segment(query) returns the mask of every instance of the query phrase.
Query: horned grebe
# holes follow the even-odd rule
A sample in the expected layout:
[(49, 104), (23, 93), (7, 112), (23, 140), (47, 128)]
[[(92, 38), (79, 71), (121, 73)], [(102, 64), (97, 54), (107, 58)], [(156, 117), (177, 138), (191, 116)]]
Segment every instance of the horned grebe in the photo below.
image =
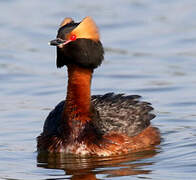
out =
[(57, 34), (57, 39), (51, 41), (50, 45), (57, 46), (57, 68), (62, 67), (66, 64), (68, 71), (68, 83), (66, 100), (61, 102), (51, 111), (46, 120), (44, 126), (43, 131), (37, 139), (37, 147), (38, 151), (56, 152), (69, 153), (79, 155), (91, 155), (106, 156), (130, 152), (133, 151), (138, 150), (160, 143), (160, 134), (157, 128), (151, 126), (149, 121), (155, 117), (155, 115), (151, 113), (152, 108), (149, 103), (138, 101), (139, 96), (135, 95), (125, 96), (122, 94), (109, 93), (104, 95), (97, 95), (91, 96), (91, 91), (90, 89), (93, 70), (99, 66), (102, 63), (104, 51), (100, 39), (98, 29), (91, 17), (87, 17), (77, 24), (70, 18), (65, 18), (61, 24)]

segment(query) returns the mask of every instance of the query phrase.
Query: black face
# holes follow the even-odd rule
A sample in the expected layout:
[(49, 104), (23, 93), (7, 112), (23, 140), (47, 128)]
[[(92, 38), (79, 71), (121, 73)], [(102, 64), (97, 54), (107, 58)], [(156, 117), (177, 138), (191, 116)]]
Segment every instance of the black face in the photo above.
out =
[(89, 68), (93, 69), (96, 68), (102, 63), (104, 51), (102, 45), (100, 41), (96, 42), (92, 40), (88, 39), (78, 39), (74, 41), (67, 44), (62, 48), (57, 47), (57, 67), (61, 67), (65, 65), (74, 64), (85, 68)]
[[(93, 69), (99, 66), (101, 63), (104, 57), (103, 58), (104, 51), (102, 45), (100, 41), (96, 42), (92, 40), (88, 39), (80, 38), (66, 44), (61, 48), (60, 49), (57, 45), (57, 67), (61, 67), (65, 65), (74, 64), (85, 68), (89, 68)], [(72, 22), (62, 27), (58, 30), (57, 38), (59, 38), (63, 40), (65, 40), (65, 36), (69, 33), (80, 24), (78, 23), (74, 23), (72, 20)]]
[(65, 41), (65, 35), (69, 33), (81, 23), (76, 23), (73, 21), (59, 28), (57, 35), (57, 38), (64, 39)]

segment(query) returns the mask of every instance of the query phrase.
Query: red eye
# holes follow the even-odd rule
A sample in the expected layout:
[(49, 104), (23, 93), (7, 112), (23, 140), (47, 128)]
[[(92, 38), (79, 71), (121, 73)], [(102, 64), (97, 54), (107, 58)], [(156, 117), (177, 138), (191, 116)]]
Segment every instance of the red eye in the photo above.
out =
[(72, 35), (70, 38), (71, 41), (75, 41), (76, 39), (76, 35)]

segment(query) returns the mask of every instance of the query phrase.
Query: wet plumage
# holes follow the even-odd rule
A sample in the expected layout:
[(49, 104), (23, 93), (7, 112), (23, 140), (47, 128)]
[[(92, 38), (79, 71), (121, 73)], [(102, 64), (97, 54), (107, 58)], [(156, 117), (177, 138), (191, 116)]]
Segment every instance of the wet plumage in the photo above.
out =
[(107, 156), (115, 154), (127, 153), (131, 151), (142, 149), (159, 143), (160, 141), (160, 135), (158, 129), (151, 126), (150, 121), (156, 116), (150, 112), (153, 110), (150, 103), (140, 101), (140, 96), (136, 95), (132, 95), (128, 96), (121, 94), (108, 93), (104, 95), (95, 95), (91, 96), (91, 82), (93, 70), (102, 64), (104, 51), (101, 42), (100, 42), (98, 30), (92, 18), (86, 17), (79, 23), (75, 23), (71, 18), (67, 18), (62, 22), (57, 34), (57, 39), (51, 41), (51, 45), (57, 46), (57, 67), (67, 66), (68, 72), (68, 83), (66, 100), (59, 103), (50, 113), (45, 121), (43, 131), (37, 139), (38, 141), (37, 147), (39, 152), (40, 151), (69, 153), (79, 155), (90, 155)]
[(150, 120), (154, 118), (156, 116), (150, 112), (154, 109), (150, 106), (150, 103), (139, 101), (140, 96), (134, 95), (126, 96), (122, 94), (121, 94), (107, 93), (109, 94), (101, 95), (96, 95), (92, 96), (92, 102), (99, 114), (101, 120), (95, 121), (95, 125), (105, 134), (109, 132), (109, 131), (113, 131), (121, 133), (124, 133), (131, 137), (136, 135), (138, 134), (143, 130), (150, 125)]
[[(91, 99), (92, 106), (94, 115), (92, 123), (94, 127), (100, 130), (101, 134), (106, 134), (111, 131), (119, 132), (120, 133), (124, 133), (131, 137), (136, 135), (146, 128), (150, 125), (150, 121), (156, 116), (150, 112), (154, 109), (150, 105), (150, 103), (146, 102), (139, 101), (140, 96), (136, 95), (124, 96), (126, 95), (120, 94), (108, 93), (104, 95), (93, 95)], [(62, 101), (51, 111), (46, 120), (44, 126), (43, 133), (46, 135), (56, 135), (61, 134), (60, 129), (60, 122), (65, 101)]]

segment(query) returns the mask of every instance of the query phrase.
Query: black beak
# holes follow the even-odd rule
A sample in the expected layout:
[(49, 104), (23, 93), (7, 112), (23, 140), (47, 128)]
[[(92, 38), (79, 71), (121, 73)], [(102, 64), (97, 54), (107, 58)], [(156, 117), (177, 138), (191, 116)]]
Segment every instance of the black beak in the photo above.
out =
[(59, 38), (57, 38), (55, 39), (50, 41), (49, 44), (49, 45), (54, 46), (61, 46), (65, 44), (66, 42), (67, 41)]

